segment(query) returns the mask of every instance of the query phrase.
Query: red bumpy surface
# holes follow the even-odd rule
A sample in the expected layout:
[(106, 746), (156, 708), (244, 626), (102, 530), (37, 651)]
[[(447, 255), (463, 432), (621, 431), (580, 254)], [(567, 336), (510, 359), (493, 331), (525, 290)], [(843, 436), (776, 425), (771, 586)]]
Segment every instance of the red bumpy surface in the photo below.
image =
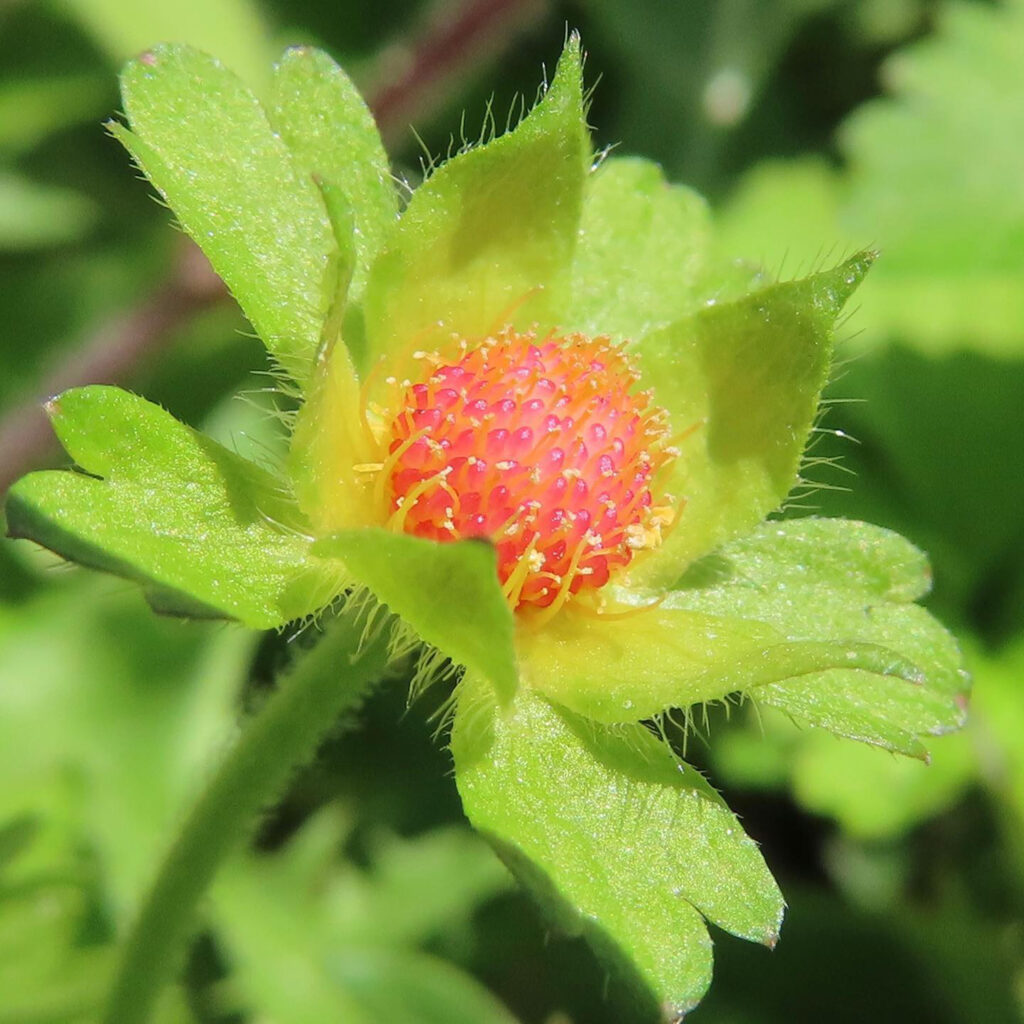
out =
[(496, 546), (499, 576), (512, 606), (545, 607), (582, 589), (603, 586), (615, 570), (628, 564), (638, 549), (655, 546), (672, 515), (663, 503), (656, 506), (651, 488), (655, 473), (675, 452), (665, 447), (666, 416), (651, 405), (649, 393), (636, 390), (637, 377), (623, 352), (604, 339), (575, 335), (538, 340), (532, 333), (505, 332), (465, 351), (456, 363), (432, 366), (428, 379), (407, 385), (391, 429), (388, 464), (392, 527), (417, 536), (441, 541), (475, 537), (488, 537)]

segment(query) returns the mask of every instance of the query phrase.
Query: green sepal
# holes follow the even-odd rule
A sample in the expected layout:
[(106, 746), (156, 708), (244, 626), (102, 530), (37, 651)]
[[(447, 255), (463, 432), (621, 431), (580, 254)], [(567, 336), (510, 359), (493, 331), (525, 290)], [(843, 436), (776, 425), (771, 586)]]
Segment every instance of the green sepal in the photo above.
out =
[[(800, 719), (843, 735), (917, 757), (927, 756), (918, 737), (945, 733), (963, 725), (969, 683), (956, 642), (925, 609), (911, 603), (927, 591), (931, 577), (924, 554), (898, 535), (876, 526), (840, 520), (806, 519), (765, 524), (695, 565), (662, 605), (712, 615), (733, 615), (757, 621), (780, 631), (791, 644), (817, 642), (833, 650), (831, 671), (784, 677), (749, 691), (753, 700), (779, 708)], [(846, 649), (871, 644), (897, 665), (914, 667), (908, 681), (905, 672), (886, 673), (858, 667)]]
[(315, 359), (325, 315), (325, 278), (336, 242), (319, 192), (309, 173), (297, 166), (285, 142), (276, 134), (255, 97), (235, 75), (212, 58), (183, 44), (159, 45), (127, 64), (121, 76), (122, 95), (131, 130), (113, 123), (110, 127), (165, 199), (183, 228), (202, 248), (275, 358), (300, 384), (305, 381)]
[(587, 179), (578, 241), (573, 264), (572, 300), (563, 326), (592, 335), (610, 335), (615, 341), (636, 339), (676, 321), (697, 309), (716, 289), (707, 279), (707, 254), (710, 244), (710, 218), (706, 201), (687, 187), (668, 185), (658, 165), (644, 159), (611, 157), (605, 160)]
[(355, 260), (352, 284), (353, 297), (361, 294), (369, 268), (380, 249), (388, 229), (397, 216), (397, 196), (384, 147), (371, 112), (349, 78), (326, 53), (307, 47), (293, 47), (286, 52), (275, 68), (267, 110), (270, 122), (286, 143), (300, 172), (341, 193), (351, 213), (352, 226), (345, 241), (355, 245)]
[(365, 299), (366, 365), (373, 365), (383, 355), (391, 358), (392, 373), (403, 374), (393, 360), (415, 349), (430, 349), (449, 342), (452, 331), (467, 339), (483, 337), (507, 324), (525, 328), (536, 322), (554, 324), (566, 308), (572, 255), (576, 243), (583, 189), (592, 153), (585, 124), (582, 88), (582, 59), (578, 37), (570, 36), (551, 86), (541, 101), (513, 131), (446, 161), (416, 190), (371, 273)]
[[(347, 310), (350, 290), (357, 267), (354, 213), (345, 191), (339, 186), (319, 175), (314, 175), (313, 180), (320, 193), (330, 223), (336, 246), (330, 258), (324, 281), (324, 306), (326, 313), (321, 331), (321, 359), (326, 359), (330, 346), (341, 340), (342, 328)], [(307, 385), (307, 398), (312, 385)], [(315, 378), (315, 369), (310, 379)]]
[(272, 628), (325, 606), (341, 589), (345, 582), (341, 565), (313, 557), (295, 508), (276, 477), (179, 422), (156, 405), (114, 387), (92, 386), (68, 391), (47, 405), (55, 432), (83, 472), (61, 470), (32, 473), (13, 486), (6, 507), (10, 534), (32, 539), (68, 559), (140, 582), (157, 610), (201, 617), (233, 617), (254, 628)]
[(757, 848), (722, 801), (697, 771), (678, 760), (666, 745), (640, 725), (604, 727), (557, 707), (524, 687), (509, 710), (498, 710), (486, 691), (469, 678), (460, 693), (452, 737), (457, 782), (466, 813), (563, 928), (583, 933), (620, 973), (640, 987), (642, 1001), (679, 1014), (697, 1004), (711, 980), (712, 947), (703, 917), (738, 936), (772, 946), (776, 940), (785, 904)]
[(679, 501), (679, 520), (661, 548), (629, 569), (629, 580), (635, 585), (670, 586), (690, 562), (756, 525), (780, 506), (796, 482), (803, 453), (831, 363), (833, 327), (838, 314), (870, 266), (874, 254), (863, 253), (832, 270), (803, 280), (773, 285), (735, 301), (711, 305), (692, 316), (640, 339), (633, 348), (644, 381), (653, 387), (654, 402), (669, 412), (680, 452), (663, 484)]
[(509, 701), (517, 689), (518, 676), (513, 645), (513, 618), (498, 581), (495, 551), (486, 540), (469, 540), (457, 543), (439, 543), (378, 528), (342, 531), (315, 543), (314, 553), (342, 561), (351, 577), (365, 586), (428, 643), (471, 672), (487, 680), (503, 704)]
[(813, 640), (793, 641), (773, 624), (724, 612), (724, 607), (709, 615), (698, 606), (678, 608), (669, 602), (610, 617), (566, 611), (537, 631), (522, 630), (516, 635), (523, 682), (573, 710), (603, 723), (630, 722), (653, 716), (672, 708), (721, 699), (734, 692), (748, 690), (758, 693), (763, 685), (841, 667), (892, 677), (913, 685), (920, 675), (916, 665), (879, 644), (850, 642), (844, 645)]
[[(288, 471), (299, 504), (319, 537), (339, 530), (373, 525), (380, 522), (382, 501), (377, 494), (373, 478), (356, 467), (373, 464), (379, 457), (379, 451), (365, 422), (361, 408), (363, 399), (350, 348), (341, 337), (327, 341), (309, 382), (305, 401), (295, 416), (288, 459)], [(334, 322), (333, 312), (326, 323), (329, 328)]]

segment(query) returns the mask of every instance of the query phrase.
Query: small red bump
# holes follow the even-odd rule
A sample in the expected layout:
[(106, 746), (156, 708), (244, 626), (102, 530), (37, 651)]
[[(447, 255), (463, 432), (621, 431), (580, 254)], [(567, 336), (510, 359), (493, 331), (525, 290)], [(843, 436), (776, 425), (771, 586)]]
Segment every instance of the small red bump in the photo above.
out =
[(415, 430), (431, 430), (439, 425), (442, 419), (442, 412), (440, 408), (434, 407), (432, 408), (421, 408), (413, 411), (412, 416), (413, 425)]
[(534, 435), (533, 430), (528, 427), (522, 427), (513, 432), (512, 438), (512, 450), (518, 453), (524, 453), (532, 451), (533, 447)]
[[(484, 448), (493, 456), (503, 453), (508, 443), (511, 433), (507, 428), (498, 428), (488, 432)], [(514, 415), (514, 403), (512, 403), (512, 411), (509, 415)]]

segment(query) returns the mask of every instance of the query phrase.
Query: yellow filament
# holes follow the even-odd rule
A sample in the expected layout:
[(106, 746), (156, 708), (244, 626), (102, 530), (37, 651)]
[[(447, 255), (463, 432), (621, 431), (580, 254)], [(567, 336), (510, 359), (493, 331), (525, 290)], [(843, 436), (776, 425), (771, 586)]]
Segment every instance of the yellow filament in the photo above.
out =
[(588, 546), (586, 541), (581, 541), (575, 549), (569, 569), (562, 578), (562, 583), (556, 596), (551, 604), (531, 616), (531, 625), (539, 627), (547, 623), (563, 606), (570, 596), (571, 585), (577, 574), (579, 564)]
[(409, 510), (424, 493), (432, 487), (438, 484), (442, 474), (438, 473), (421, 481), (404, 499), (401, 506), (394, 511), (389, 518), (388, 527), (398, 532), (404, 531), (404, 523)]
[(503, 588), (503, 593), (510, 606), (514, 609), (517, 605), (523, 588), (530, 573), (529, 556), (535, 551), (537, 538), (535, 534), (520, 558), (513, 573), (509, 576)]
[(397, 463), (414, 443), (427, 435), (429, 429), (423, 428), (412, 434), (395, 449), (381, 465), (380, 472), (375, 484), (374, 493), (374, 500), (378, 506), (385, 502), (384, 489), (386, 482)]

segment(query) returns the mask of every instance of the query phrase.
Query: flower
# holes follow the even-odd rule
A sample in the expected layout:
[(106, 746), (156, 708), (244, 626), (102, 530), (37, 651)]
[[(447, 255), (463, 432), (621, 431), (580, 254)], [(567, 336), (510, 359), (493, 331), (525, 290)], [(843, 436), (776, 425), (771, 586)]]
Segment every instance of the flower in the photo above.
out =
[(130, 64), (121, 79), (130, 128), (112, 126), (229, 286), (301, 399), (284, 474), (256, 467), (175, 421), (161, 409), (115, 388), (84, 388), (49, 404), (56, 432), (85, 473), (33, 473), (11, 492), (9, 526), (70, 558), (138, 579), (159, 609), (229, 616), (265, 629), (317, 611), (358, 583), (466, 672), (455, 700), (452, 746), (466, 812), (531, 886), (603, 947), (626, 953), (647, 989), (677, 1010), (696, 1003), (710, 976), (710, 946), (703, 917), (747, 938), (774, 944), (783, 902), (755, 846), (704, 781), (638, 722), (739, 691), (835, 733), (923, 757), (920, 737), (958, 726), (964, 685), (955, 644), (913, 601), (927, 588), (924, 557), (900, 538), (867, 525), (815, 519), (765, 523), (794, 486), (830, 364), (834, 321), (873, 259), (866, 253), (804, 280), (779, 283), (715, 254), (706, 205), (643, 159), (595, 159), (585, 123), (580, 44), (570, 37), (549, 90), (514, 130), (458, 154), (430, 174), (401, 212), (372, 118), (346, 77), (325, 55), (303, 48), (285, 54), (264, 106), (220, 64), (184, 46), (159, 47)]
[(418, 381), (387, 379), (395, 392), (392, 406), (367, 417), (367, 446), (377, 446), (378, 460), (355, 467), (369, 477), (382, 520), (392, 529), (439, 542), (484, 537), (495, 544), (498, 576), (511, 609), (525, 615), (532, 611), (531, 626), (551, 618), (572, 596), (595, 593), (640, 552), (657, 548), (674, 514), (666, 496), (656, 505), (651, 491), (660, 470), (666, 470), (678, 451), (667, 444), (666, 413), (649, 405), (650, 393), (634, 391), (637, 376), (625, 353), (602, 338), (545, 336), (506, 328), (479, 342), (456, 337), (457, 354), (448, 361), (438, 352), (415, 352), (423, 367)]

